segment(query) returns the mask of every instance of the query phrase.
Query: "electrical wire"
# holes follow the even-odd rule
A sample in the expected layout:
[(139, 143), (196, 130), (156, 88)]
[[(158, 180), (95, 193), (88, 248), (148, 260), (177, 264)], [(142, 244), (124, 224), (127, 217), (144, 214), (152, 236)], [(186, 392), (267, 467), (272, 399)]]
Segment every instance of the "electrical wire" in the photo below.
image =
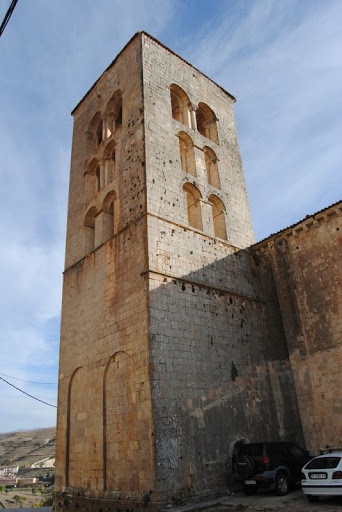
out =
[(4, 31), (9, 20), (14, 10), (18, 0), (12, 0), (10, 7), (8, 9), (0, 28), (0, 38)]
[(44, 401), (38, 398), (33, 396), (19, 388), (15, 386), (0, 376), (0, 379), (9, 385), (17, 390), (33, 399), (34, 399), (44, 404), (54, 408), (56, 408), (58, 407), (54, 405)]
[(34, 384), (51, 385), (57, 385), (57, 383), (47, 382), (40, 382), (27, 380), (13, 377), (6, 374), (4, 374), (0, 372), (0, 375), (7, 377), (11, 379), (17, 380), (20, 381)]

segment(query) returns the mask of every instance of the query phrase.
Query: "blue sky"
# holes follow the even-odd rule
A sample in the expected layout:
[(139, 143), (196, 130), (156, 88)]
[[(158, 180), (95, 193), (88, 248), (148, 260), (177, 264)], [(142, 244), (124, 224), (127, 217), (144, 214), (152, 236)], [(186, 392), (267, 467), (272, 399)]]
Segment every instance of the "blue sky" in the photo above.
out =
[[(342, 69), (342, 4), (340, 0), (127, 0), (59, 0), (53, 3), (42, 0), (20, 0), (0, 41), (0, 73), (1, 225), (2, 249), (0, 255), (1, 288), (0, 329), (0, 373), (26, 380), (57, 383), (59, 330), (69, 168), (72, 132), (71, 110), (136, 31), (144, 29), (193, 64), (238, 98), (235, 108), (240, 144), (256, 237), (259, 240), (336, 201), (341, 198)], [(55, 425), (55, 409), (26, 397), (0, 380), (0, 432)], [(48, 402), (56, 404), (56, 384), (33, 384), (11, 379), (11, 383)], [(1, 0), (0, 17), (4, 17), (11, 0)]]

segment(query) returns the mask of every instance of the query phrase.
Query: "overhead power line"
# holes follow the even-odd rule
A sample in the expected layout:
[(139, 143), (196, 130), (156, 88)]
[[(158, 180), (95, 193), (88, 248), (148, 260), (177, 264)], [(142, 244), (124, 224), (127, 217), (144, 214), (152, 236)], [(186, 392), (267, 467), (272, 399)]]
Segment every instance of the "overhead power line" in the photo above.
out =
[(57, 383), (55, 381), (54, 383), (50, 382), (45, 382), (33, 381), (22, 379), (7, 375), (7, 374), (0, 373), (0, 375), (16, 380), (29, 383), (43, 385), (57, 385)]
[(12, 0), (11, 4), (5, 16), (0, 28), (0, 38), (4, 31), (9, 20), (14, 10), (18, 0)]
[(56, 408), (58, 407), (54, 405), (44, 401), (38, 398), (33, 396), (19, 388), (15, 386), (3, 378), (1, 376), (0, 379), (9, 385), (17, 390), (33, 399), (34, 399), (44, 404), (54, 408)]

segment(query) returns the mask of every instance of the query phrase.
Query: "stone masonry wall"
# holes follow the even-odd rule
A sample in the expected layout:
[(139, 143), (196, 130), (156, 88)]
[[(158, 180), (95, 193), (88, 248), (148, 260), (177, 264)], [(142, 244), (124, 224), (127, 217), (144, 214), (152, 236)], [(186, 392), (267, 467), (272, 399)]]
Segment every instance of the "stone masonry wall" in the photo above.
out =
[[(341, 369), (341, 206), (336, 206), (248, 249), (254, 240), (233, 112), (234, 97), (144, 32), (134, 37), (76, 107), (72, 151), (61, 332), (56, 465), (56, 509), (107, 511), (147, 507), (153, 509), (171, 502), (224, 492), (231, 477), (231, 459), (237, 442), (289, 439), (304, 445), (302, 423), (307, 448), (314, 451), (342, 437), (338, 386)], [(215, 143), (196, 129), (196, 108), (206, 103), (216, 122), (218, 139)], [(189, 128), (172, 113), (170, 87), (180, 87), (188, 99)], [(204, 154), (215, 154), (220, 186), (210, 181)], [(179, 140), (191, 140), (192, 166), (184, 170)], [(201, 212), (201, 225), (191, 226), (190, 217)], [(195, 210), (187, 191), (197, 187)], [(217, 237), (217, 214), (220, 219), (221, 237)]]
[[(306, 444), (308, 449), (315, 453), (328, 446), (332, 447), (341, 446), (342, 436), (340, 379), (342, 368), (342, 239), (341, 204), (337, 204), (304, 220), (292, 228), (283, 231), (258, 244), (254, 248), (261, 262), (260, 266), (266, 281), (272, 279), (275, 285), (281, 309), (282, 321), (285, 328), (286, 337)], [(272, 303), (269, 308), (272, 312)]]
[[(233, 111), (233, 99), (219, 87), (199, 72), (156, 42), (144, 35), (143, 39), (144, 79), (144, 97), (146, 132), (147, 190), (148, 214), (161, 218), (183, 226), (188, 226), (185, 193), (181, 190), (185, 182), (195, 183), (202, 195), (203, 232), (209, 235), (214, 235), (208, 198), (212, 193), (221, 198), (226, 208), (226, 218), (227, 236), (229, 244), (239, 248), (249, 246), (254, 240), (246, 189), (243, 173)], [(217, 124), (219, 144), (213, 142), (199, 133), (172, 118), (170, 94), (171, 84), (179, 85), (188, 96), (194, 110), (203, 101), (213, 110), (218, 119)], [(196, 163), (197, 177), (183, 172), (181, 168), (178, 136), (179, 132), (186, 132), (193, 139)], [(203, 147), (210, 147), (218, 157), (218, 167), (221, 185), (220, 190), (207, 183)]]
[[(150, 381), (150, 364), (148, 322), (148, 289), (144, 272), (147, 267), (145, 169), (140, 39), (135, 39), (123, 52), (112, 66), (105, 72), (74, 112), (75, 117), (70, 182), (66, 256), (64, 279), (61, 333), (56, 465), (56, 505), (58, 509), (76, 510), (80, 506), (86, 508), (115, 502), (143, 504), (143, 499), (155, 485), (153, 426)], [(91, 123), (98, 111), (102, 116), (110, 99), (118, 89), (122, 97), (122, 123), (118, 122), (114, 134), (103, 137), (97, 148)], [(94, 190), (93, 196), (85, 196), (88, 162), (99, 156), (99, 165), (105, 165), (102, 159), (107, 147), (115, 146), (115, 171), (110, 182), (101, 184), (99, 190)], [(85, 243), (85, 234), (95, 229), (94, 246), (90, 252)], [(96, 210), (94, 227), (85, 225), (86, 212)], [(111, 234), (108, 240), (98, 241), (106, 226)], [(115, 198), (112, 210), (105, 206), (105, 197)], [(112, 224), (98, 223), (101, 218), (110, 220)]]
[[(267, 315), (266, 298), (261, 287), (254, 258), (248, 251), (238, 250), (254, 242), (232, 108), (232, 98), (206, 77), (156, 42), (145, 36), (143, 42), (145, 122), (146, 128), (146, 153), (150, 306), (150, 328), (153, 369), (152, 380), (156, 440), (158, 500), (166, 502), (224, 491), (231, 475), (231, 460), (235, 444), (242, 440), (257, 440), (287, 438), (302, 441), (302, 437), (287, 350), (275, 350), (270, 358), (271, 340), (284, 347), (283, 326)], [(219, 145), (171, 117), (170, 85), (176, 83), (186, 92), (194, 108), (202, 101), (216, 113)], [(203, 231), (189, 226), (186, 197), (182, 188), (185, 182), (195, 184), (202, 194), (201, 206)], [(220, 197), (226, 208), (227, 241), (215, 237), (208, 198), (213, 192)], [(195, 145), (196, 177), (182, 171), (178, 136), (180, 130), (190, 135)], [(220, 190), (208, 184), (203, 153), (204, 146), (210, 146), (219, 157)]]

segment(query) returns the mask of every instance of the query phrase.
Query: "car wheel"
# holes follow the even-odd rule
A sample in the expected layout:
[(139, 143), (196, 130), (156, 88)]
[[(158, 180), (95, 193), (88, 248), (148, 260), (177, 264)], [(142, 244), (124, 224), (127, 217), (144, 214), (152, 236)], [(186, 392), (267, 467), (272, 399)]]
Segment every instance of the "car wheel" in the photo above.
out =
[(289, 478), (287, 474), (285, 473), (278, 473), (276, 477), (275, 484), (276, 495), (283, 496), (287, 494), (289, 490)]
[(319, 496), (313, 495), (306, 495), (307, 498), (309, 502), (314, 503), (314, 502), (318, 502), (319, 500)]
[(248, 496), (249, 496), (253, 495), (257, 493), (257, 487), (249, 486), (245, 486), (244, 489), (244, 493)]

